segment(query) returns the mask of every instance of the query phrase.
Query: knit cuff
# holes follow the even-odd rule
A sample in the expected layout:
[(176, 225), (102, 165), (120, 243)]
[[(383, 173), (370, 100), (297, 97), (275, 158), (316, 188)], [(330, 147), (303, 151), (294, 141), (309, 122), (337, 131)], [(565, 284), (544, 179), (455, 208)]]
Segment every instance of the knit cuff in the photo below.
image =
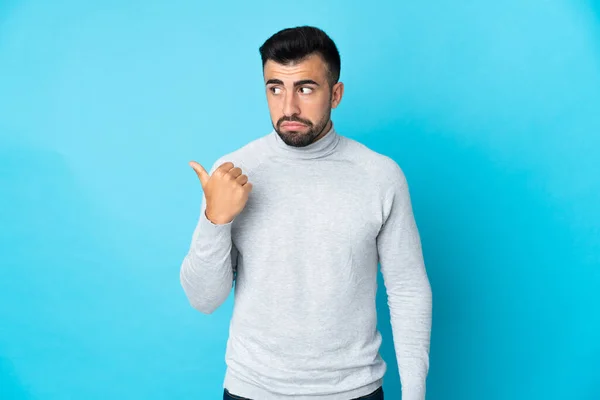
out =
[(192, 249), (201, 259), (214, 259), (214, 255), (224, 255), (229, 252), (231, 244), (231, 234), (233, 221), (223, 224), (216, 224), (209, 220), (203, 211), (200, 216), (196, 230), (196, 234), (192, 244)]
[(425, 400), (425, 391), (426, 393), (425, 387), (421, 386), (421, 387), (417, 386), (415, 387), (402, 387), (402, 400)]

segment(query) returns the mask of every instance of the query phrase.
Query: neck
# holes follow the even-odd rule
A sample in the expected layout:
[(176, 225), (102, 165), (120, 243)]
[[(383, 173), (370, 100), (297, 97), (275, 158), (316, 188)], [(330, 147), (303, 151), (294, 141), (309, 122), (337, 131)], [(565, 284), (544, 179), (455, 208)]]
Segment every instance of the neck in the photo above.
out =
[(322, 138), (331, 130), (332, 126), (332, 120), (329, 120), (317, 137), (316, 136), (313, 142), (313, 143), (316, 142)]

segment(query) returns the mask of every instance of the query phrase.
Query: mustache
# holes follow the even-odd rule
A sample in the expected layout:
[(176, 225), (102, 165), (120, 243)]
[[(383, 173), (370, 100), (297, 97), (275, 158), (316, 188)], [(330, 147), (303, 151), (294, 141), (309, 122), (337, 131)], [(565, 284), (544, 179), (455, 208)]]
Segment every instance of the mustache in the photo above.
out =
[(283, 117), (278, 120), (277, 125), (279, 128), (283, 122), (297, 122), (301, 123), (310, 127), (314, 126), (313, 125), (311, 121), (300, 118), (298, 117), (293, 116), (289, 117)]

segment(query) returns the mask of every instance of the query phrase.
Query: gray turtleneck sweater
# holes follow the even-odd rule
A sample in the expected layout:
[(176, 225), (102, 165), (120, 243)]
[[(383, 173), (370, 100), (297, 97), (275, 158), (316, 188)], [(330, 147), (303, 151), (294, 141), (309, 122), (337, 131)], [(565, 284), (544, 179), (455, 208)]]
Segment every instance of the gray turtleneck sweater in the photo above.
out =
[(381, 335), (377, 329), (376, 297), (378, 264), (385, 283), (404, 400), (424, 400), (428, 370), (432, 306), (432, 297), (405, 176), (395, 161), (339, 134), (332, 128), (324, 137), (309, 146), (297, 148), (286, 145), (274, 131), (218, 159), (211, 168), (210, 174), (223, 162), (231, 161), (248, 176), (254, 186), (244, 210), (229, 224), (214, 224), (206, 218), (204, 195), (199, 219), (180, 271), (181, 284), (192, 306), (204, 313), (211, 313), (225, 301), (235, 284), (234, 305), (225, 357), (227, 368), (223, 386), (235, 395), (258, 400), (347, 400), (369, 394), (382, 385), (387, 363), (380, 356)]

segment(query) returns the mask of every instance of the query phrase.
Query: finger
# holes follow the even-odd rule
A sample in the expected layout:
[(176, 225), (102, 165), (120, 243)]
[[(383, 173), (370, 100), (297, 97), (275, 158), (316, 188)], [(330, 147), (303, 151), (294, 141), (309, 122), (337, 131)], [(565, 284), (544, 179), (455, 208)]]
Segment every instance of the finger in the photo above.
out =
[(242, 186), (246, 191), (248, 193), (250, 193), (251, 192), (253, 187), (252, 183), (249, 182), (247, 183)]
[(247, 175), (241, 175), (236, 178), (236, 182), (240, 184), (240, 185), (244, 185), (248, 182), (248, 178)]
[(237, 167), (233, 167), (228, 173), (234, 179), (239, 177), (242, 173), (242, 172), (241, 168)]
[(224, 162), (214, 171), (224, 175), (225, 174), (231, 170), (233, 167), (234, 169), (234, 164), (231, 162)]
[(210, 177), (209, 175), (202, 165), (192, 160), (189, 164), (193, 169), (196, 173), (200, 181), (203, 188), (206, 186)]

